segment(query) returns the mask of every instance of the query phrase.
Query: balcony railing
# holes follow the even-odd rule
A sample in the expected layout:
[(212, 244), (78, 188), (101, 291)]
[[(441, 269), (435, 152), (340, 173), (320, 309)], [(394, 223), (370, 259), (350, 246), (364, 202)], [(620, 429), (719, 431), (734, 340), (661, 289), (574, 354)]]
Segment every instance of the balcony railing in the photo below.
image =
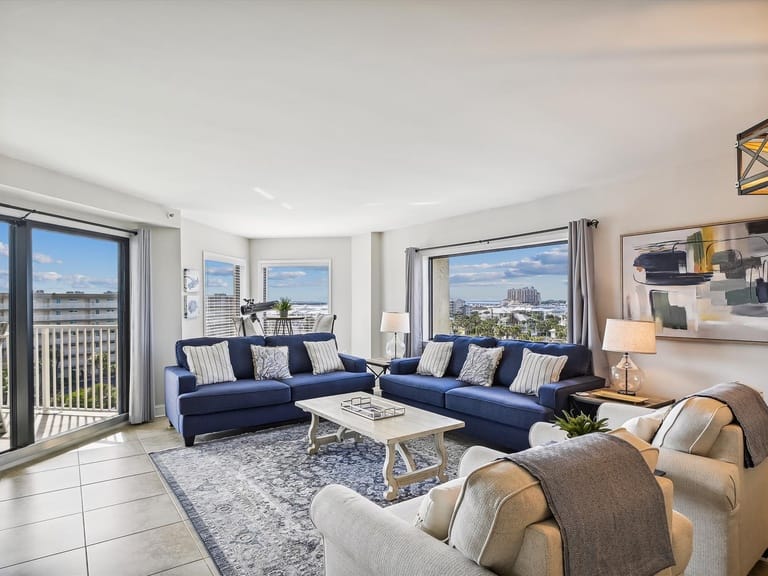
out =
[[(118, 329), (117, 324), (93, 325), (65, 325), (35, 324), (33, 328), (33, 370), (35, 410), (44, 413), (65, 410), (90, 411), (117, 411), (119, 406), (119, 393), (118, 376), (120, 367)], [(0, 338), (0, 376), (1, 380), (0, 405), (5, 408), (9, 407), (10, 395), (8, 372), (10, 351), (7, 335)]]

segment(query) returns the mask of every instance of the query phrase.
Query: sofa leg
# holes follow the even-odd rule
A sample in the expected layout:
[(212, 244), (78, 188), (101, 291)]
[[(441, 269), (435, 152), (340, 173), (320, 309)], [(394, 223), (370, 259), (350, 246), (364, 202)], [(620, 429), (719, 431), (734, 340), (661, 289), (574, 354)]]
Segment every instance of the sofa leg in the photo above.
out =
[(195, 438), (195, 434), (191, 436), (184, 436), (184, 440), (185, 446), (189, 447), (193, 446)]

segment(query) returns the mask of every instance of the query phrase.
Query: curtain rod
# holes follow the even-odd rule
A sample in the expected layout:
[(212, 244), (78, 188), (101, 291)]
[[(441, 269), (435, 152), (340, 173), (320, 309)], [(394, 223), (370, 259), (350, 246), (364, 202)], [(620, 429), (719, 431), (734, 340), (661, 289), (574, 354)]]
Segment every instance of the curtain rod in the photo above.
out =
[[(489, 243), (497, 241), (517, 238), (558, 231), (567, 230), (568, 226), (559, 227), (529, 232), (515, 234), (504, 236), (465, 242), (440, 245), (422, 248), (416, 248), (416, 252), (424, 250), (442, 249), (477, 244)], [(598, 227), (599, 221), (595, 219), (591, 219), (587, 221), (587, 225), (596, 228)]]
[(110, 225), (98, 223), (73, 217), (61, 215), (40, 210), (21, 207), (5, 203), (0, 202), (0, 207), (3, 207), (26, 212), (26, 214), (18, 219), (25, 220), (30, 216), (36, 214), (70, 221), (79, 223), (127, 233), (133, 235), (138, 233), (134, 230), (126, 229)]

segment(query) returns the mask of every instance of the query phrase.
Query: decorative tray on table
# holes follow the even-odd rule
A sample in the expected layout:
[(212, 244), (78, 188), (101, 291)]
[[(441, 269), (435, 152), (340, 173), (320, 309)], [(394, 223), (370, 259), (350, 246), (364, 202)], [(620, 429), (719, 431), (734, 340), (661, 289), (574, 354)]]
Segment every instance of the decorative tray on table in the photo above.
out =
[(364, 397), (353, 397), (340, 403), (343, 410), (351, 412), (371, 420), (378, 420), (403, 415), (405, 412), (405, 408), (373, 403), (370, 398)]

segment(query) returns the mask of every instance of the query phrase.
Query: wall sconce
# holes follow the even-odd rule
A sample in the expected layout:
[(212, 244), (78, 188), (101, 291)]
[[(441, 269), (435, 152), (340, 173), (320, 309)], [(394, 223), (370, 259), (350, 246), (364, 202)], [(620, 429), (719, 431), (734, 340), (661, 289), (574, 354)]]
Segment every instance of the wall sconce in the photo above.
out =
[(767, 119), (738, 134), (736, 146), (737, 152), (737, 168), (738, 176), (737, 187), (739, 195), (768, 195), (768, 119)]

